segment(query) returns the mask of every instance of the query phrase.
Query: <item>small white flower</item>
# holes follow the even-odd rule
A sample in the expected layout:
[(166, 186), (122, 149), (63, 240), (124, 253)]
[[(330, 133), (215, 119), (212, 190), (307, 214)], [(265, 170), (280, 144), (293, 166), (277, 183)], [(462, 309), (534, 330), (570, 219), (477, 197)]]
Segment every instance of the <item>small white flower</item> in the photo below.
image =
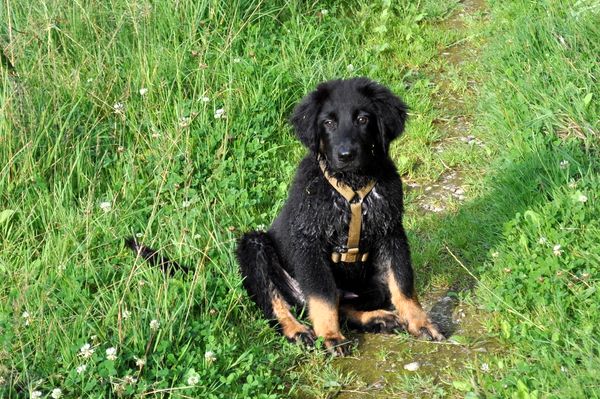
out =
[(141, 233), (137, 233), (135, 234), (136, 238), (140, 238), (144, 235)]
[(118, 102), (113, 105), (113, 110), (115, 114), (119, 115), (123, 115), (125, 107), (123, 103), (119, 102)]
[(559, 165), (561, 169), (566, 169), (569, 165), (569, 161), (565, 160), (561, 160)]
[(191, 386), (197, 385), (199, 381), (199, 377), (197, 374), (193, 374), (189, 376), (187, 380), (187, 384)]
[(138, 358), (134, 356), (134, 358), (136, 362), (136, 366), (140, 368), (146, 365), (146, 359), (144, 358)]
[(242, 61), (241, 60), (239, 57), (235, 57), (233, 60), (234, 63), (238, 63)]
[(225, 118), (225, 110), (222, 108), (218, 109), (217, 109), (214, 114), (214, 118), (217, 119)]
[(192, 121), (190, 117), (181, 117), (179, 120), (179, 127), (182, 128), (186, 128), (190, 126), (191, 122)]
[(347, 69), (348, 72), (353, 72), (354, 70), (354, 66), (352, 64), (348, 64), (346, 69)]
[(2, 376), (0, 376), (0, 386), (4, 385), (6, 381), (4, 377)]
[(184, 200), (186, 201), (183, 201), (181, 206), (182, 208), (186, 208), (190, 207), (191, 203), (192, 202), (188, 200)]
[(490, 368), (488, 363), (482, 363), (481, 366), (481, 371), (485, 372), (489, 372)]
[(493, 258), (497, 258), (499, 256), (499, 252), (496, 251), (491, 254), (491, 255)]
[(155, 319), (152, 319), (150, 323), (150, 329), (154, 331), (157, 331), (159, 329), (160, 325), (159, 321)]
[(583, 203), (587, 202), (588, 198), (588, 197), (582, 194), (580, 196), (579, 194), (578, 201)]
[(81, 365), (76, 368), (76, 372), (79, 374), (81, 374), (86, 370), (87, 366), (84, 364)]
[(131, 315), (130, 311), (126, 310), (123, 310), (122, 313), (122, 318), (126, 320), (127, 319), (129, 319)]
[(24, 323), (27, 327), (30, 323), (30, 314), (26, 311), (25, 310), (22, 314), (22, 318), (24, 319)]
[(148, 89), (144, 87), (145, 88), (141, 88), (139, 91), (139, 94), (142, 96), (146, 95), (148, 93)]
[(577, 181), (574, 179), (570, 179), (568, 185), (568, 187), (572, 189), (576, 188), (577, 184)]
[(112, 208), (112, 203), (108, 201), (103, 201), (105, 202), (101, 202), (99, 206), (105, 213), (111, 212), (110, 211)]
[(325, 16), (328, 15), (329, 11), (327, 9), (323, 9), (322, 11), (321, 9), (321, 15)]
[(95, 350), (96, 349), (93, 349), (89, 343), (85, 343), (80, 349), (80, 355), (84, 358), (90, 358), (93, 354)]
[(161, 136), (160, 133), (155, 131), (155, 132), (152, 133), (151, 137), (154, 138), (159, 138)]
[(209, 100), (211, 99), (207, 96), (204, 96), (200, 98), (201, 101), (206, 103), (207, 102), (211, 101)]
[(42, 392), (37, 390), (36, 391), (32, 391), (30, 397), (33, 399), (33, 398), (38, 399), (36, 398), (41, 398), (42, 394)]
[(206, 351), (204, 355), (205, 360), (209, 363), (211, 363), (215, 361), (216, 360), (216, 356), (214, 352), (210, 351)]
[(115, 361), (117, 358), (117, 350), (115, 347), (111, 347), (107, 349), (106, 350), (106, 357), (108, 360)]
[(559, 244), (555, 244), (553, 248), (553, 253), (555, 256), (559, 256), (561, 255), (563, 251), (562, 252), (561, 245)]
[(548, 242), (547, 238), (543, 236), (541, 236), (538, 241), (539, 244), (542, 245), (546, 245)]
[(62, 390), (60, 388), (56, 388), (52, 390), (51, 397), (54, 399), (58, 399), (62, 397)]
[(137, 379), (135, 377), (128, 375), (124, 377), (123, 378), (124, 383), (130, 385), (134, 385), (137, 381)]
[(561, 366), (560, 369), (561, 372), (566, 373), (568, 371), (566, 367), (565, 366)]

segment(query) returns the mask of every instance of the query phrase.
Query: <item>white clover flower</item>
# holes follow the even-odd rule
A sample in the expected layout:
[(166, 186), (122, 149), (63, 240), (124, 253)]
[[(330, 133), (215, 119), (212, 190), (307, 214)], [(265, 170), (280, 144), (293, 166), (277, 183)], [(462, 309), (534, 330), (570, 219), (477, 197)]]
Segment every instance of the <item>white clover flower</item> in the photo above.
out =
[(204, 355), (205, 360), (209, 363), (211, 363), (217, 360), (215, 353), (211, 351), (206, 351)]
[(326, 9), (322, 9), (321, 11), (321, 15), (325, 16), (328, 15), (329, 11)]
[(188, 200), (184, 200), (186, 201), (183, 201), (181, 206), (182, 208), (186, 208), (190, 207), (191, 203), (192, 202)]
[(127, 310), (123, 310), (122, 313), (122, 318), (125, 319), (125, 320), (130, 318), (131, 314), (131, 312)]
[(566, 373), (568, 371), (566, 367), (565, 366), (561, 366), (560, 369), (561, 372)]
[(112, 203), (108, 201), (103, 201), (105, 202), (101, 202), (99, 206), (105, 213), (111, 212), (110, 211), (112, 208)]
[(144, 87), (139, 90), (139, 94), (142, 96), (146, 95), (148, 93), (148, 89)]
[(586, 195), (581, 194), (580, 196), (579, 194), (578, 201), (583, 203), (587, 202), (588, 198)]
[(150, 321), (150, 328), (151, 330), (156, 331), (160, 328), (160, 324), (158, 320), (154, 319)]
[(538, 241), (539, 244), (542, 245), (546, 245), (548, 242), (547, 238), (543, 236), (541, 236)]
[(54, 399), (58, 399), (62, 397), (62, 390), (60, 388), (56, 388), (54, 389), (53, 389), (51, 394), (50, 396)]
[(113, 105), (113, 112), (118, 115), (123, 115), (125, 107), (123, 103), (119, 102), (118, 102)]
[(561, 255), (563, 251), (562, 252), (561, 245), (559, 244), (555, 244), (553, 248), (553, 253), (555, 256), (559, 256)]
[(88, 365), (83, 364), (81, 365), (76, 368), (76, 372), (79, 374), (81, 374), (86, 370), (87, 366)]
[(108, 360), (115, 361), (117, 358), (117, 350), (115, 347), (111, 347), (107, 349), (106, 350), (106, 357)]
[(561, 169), (566, 169), (569, 165), (569, 161), (565, 160), (561, 160), (563, 161), (560, 161), (559, 165)]
[(146, 359), (144, 358), (138, 358), (134, 356), (136, 366), (140, 368), (146, 365)]
[(233, 60), (234, 63), (238, 63), (242, 61), (241, 60), (239, 57), (235, 57)]
[(2, 376), (0, 376), (0, 386), (4, 385), (6, 381), (4, 377)]
[(140, 238), (144, 235), (141, 233), (137, 233), (135, 234), (136, 238)]
[(197, 374), (193, 374), (188, 377), (187, 382), (188, 385), (193, 386), (199, 383), (199, 377)]
[(352, 64), (348, 64), (346, 68), (348, 72), (353, 72), (354, 70), (354, 66)]
[(128, 375), (124, 377), (123, 378), (124, 383), (130, 385), (134, 385), (137, 381), (137, 379), (135, 377)]
[(42, 392), (37, 390), (31, 392), (30, 398), (34, 399), (41, 398), (42, 394)]
[(24, 323), (27, 327), (30, 323), (30, 316), (29, 312), (25, 311), (22, 314), (22, 318), (24, 319)]
[(491, 255), (493, 258), (497, 258), (499, 256), (499, 252), (496, 251), (491, 254)]
[(153, 138), (159, 138), (161, 136), (159, 132), (153, 132), (151, 136)]
[(179, 120), (179, 127), (182, 128), (186, 128), (190, 126), (191, 122), (192, 121), (190, 117), (181, 117)]
[(225, 110), (222, 108), (215, 110), (214, 117), (216, 119), (221, 119), (226, 117), (225, 114)]
[(485, 372), (489, 372), (490, 368), (488, 363), (482, 363), (481, 366), (481, 371)]
[(93, 349), (89, 343), (85, 343), (80, 349), (80, 356), (82, 356), (84, 358), (90, 358), (93, 354), (95, 350), (96, 349)]
[(210, 98), (207, 96), (202, 96), (200, 99), (201, 101), (206, 103), (210, 101)]

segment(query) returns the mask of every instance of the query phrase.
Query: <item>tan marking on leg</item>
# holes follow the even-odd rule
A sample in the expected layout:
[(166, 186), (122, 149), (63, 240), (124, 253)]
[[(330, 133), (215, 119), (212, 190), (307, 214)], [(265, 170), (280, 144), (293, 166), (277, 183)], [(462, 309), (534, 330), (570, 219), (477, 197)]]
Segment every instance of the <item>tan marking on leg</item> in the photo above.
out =
[(396, 317), (396, 315), (392, 312), (382, 309), (370, 311), (359, 311), (347, 306), (340, 307), (340, 309), (345, 316), (350, 320), (355, 323), (363, 326), (367, 325), (377, 319), (383, 319)]
[(286, 301), (277, 294), (276, 293), (271, 302), (274, 314), (282, 328), (282, 332), (285, 337), (291, 340), (295, 340), (298, 334), (304, 333), (311, 334), (308, 328), (300, 323), (293, 315), (290, 311), (290, 306)]
[(431, 322), (417, 299), (416, 294), (412, 297), (408, 297), (402, 292), (393, 272), (389, 271), (387, 280), (389, 289), (391, 294), (391, 301), (403, 322), (406, 323), (408, 332), (415, 336), (421, 336), (423, 328), (427, 330), (432, 337), (437, 340), (443, 339), (443, 337)]
[(326, 338), (327, 339), (345, 339), (340, 331), (337, 305), (316, 297), (310, 297), (308, 300), (308, 308), (309, 318), (313, 324), (313, 328), (317, 336)]

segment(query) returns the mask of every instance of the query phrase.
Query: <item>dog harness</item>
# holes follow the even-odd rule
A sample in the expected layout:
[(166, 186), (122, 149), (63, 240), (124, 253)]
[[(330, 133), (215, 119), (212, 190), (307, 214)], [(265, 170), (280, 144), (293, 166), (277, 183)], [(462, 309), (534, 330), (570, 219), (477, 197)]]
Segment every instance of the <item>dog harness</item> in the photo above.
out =
[(361, 253), (359, 248), (362, 220), (362, 204), (364, 199), (371, 191), (377, 182), (371, 181), (364, 187), (356, 191), (344, 183), (330, 175), (326, 170), (324, 161), (320, 160), (320, 166), (324, 175), (330, 184), (340, 195), (346, 199), (350, 206), (351, 214), (348, 231), (347, 252), (332, 252), (331, 258), (334, 263), (345, 262), (349, 263), (358, 261), (365, 262), (368, 258), (368, 252)]

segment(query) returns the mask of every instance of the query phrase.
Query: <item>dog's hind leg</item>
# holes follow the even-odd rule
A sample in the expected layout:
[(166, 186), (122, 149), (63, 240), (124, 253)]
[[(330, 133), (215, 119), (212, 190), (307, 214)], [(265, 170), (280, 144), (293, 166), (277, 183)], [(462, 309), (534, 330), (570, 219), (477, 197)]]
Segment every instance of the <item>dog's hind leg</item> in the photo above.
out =
[(244, 235), (239, 241), (237, 249), (237, 255), (244, 286), (251, 298), (259, 307), (270, 322), (274, 324), (287, 339), (291, 341), (313, 344), (315, 339), (314, 332), (299, 322), (290, 311), (291, 305), (303, 307), (305, 299), (297, 283), (281, 266), (276, 248), (268, 233), (260, 232), (251, 232)]

